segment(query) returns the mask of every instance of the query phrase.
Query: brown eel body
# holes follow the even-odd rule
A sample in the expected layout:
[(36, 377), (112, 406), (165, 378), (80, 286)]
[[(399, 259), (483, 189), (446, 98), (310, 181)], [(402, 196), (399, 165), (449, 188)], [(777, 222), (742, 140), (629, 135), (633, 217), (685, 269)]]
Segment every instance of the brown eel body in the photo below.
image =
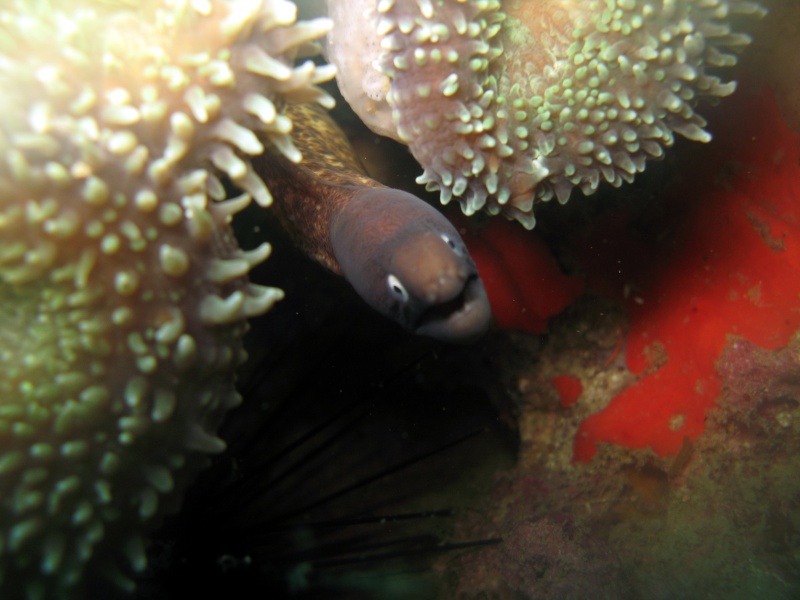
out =
[(442, 214), (414, 195), (384, 186), (368, 177), (344, 134), (323, 109), (311, 104), (296, 104), (285, 109), (293, 124), (292, 138), (304, 158), (298, 165), (278, 153), (266, 153), (256, 161), (256, 167), (274, 192), (272, 211), (298, 247), (318, 262), (347, 279), (363, 299), (376, 310), (413, 332), (448, 341), (469, 341), (481, 335), (490, 325), (491, 313), (485, 291), (474, 263), (457, 231)]

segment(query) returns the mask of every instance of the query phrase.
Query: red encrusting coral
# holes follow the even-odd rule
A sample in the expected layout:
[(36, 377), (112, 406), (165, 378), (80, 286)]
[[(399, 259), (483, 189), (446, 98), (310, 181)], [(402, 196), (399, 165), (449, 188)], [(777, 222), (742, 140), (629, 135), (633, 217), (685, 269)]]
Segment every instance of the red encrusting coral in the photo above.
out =
[(579, 378), (571, 375), (559, 375), (551, 378), (551, 383), (558, 394), (561, 405), (565, 408), (570, 407), (578, 401), (583, 391), (583, 387)]
[[(800, 140), (783, 122), (770, 91), (757, 95), (741, 93), (729, 101), (712, 144), (691, 150), (679, 179), (657, 200), (658, 216), (635, 217), (625, 208), (594, 223), (577, 243), (588, 289), (619, 299), (626, 306), (631, 323), (626, 343), (626, 364), (640, 379), (621, 393), (602, 411), (583, 421), (575, 440), (575, 460), (588, 461), (595, 455), (597, 442), (609, 442), (632, 448), (652, 447), (659, 455), (677, 454), (685, 438), (694, 439), (704, 430), (705, 416), (721, 391), (715, 364), (730, 336), (740, 336), (766, 349), (781, 348), (800, 325), (800, 164)], [(478, 229), (455, 219), (482, 275), (498, 328), (538, 334), (547, 331), (547, 319), (560, 312), (583, 292), (583, 281), (564, 274), (546, 244), (537, 236), (499, 218)], [(561, 389), (570, 376), (552, 380), (565, 408), (577, 401), (580, 393)]]
[(565, 275), (545, 242), (534, 232), (527, 231), (517, 224), (500, 218), (491, 220), (482, 228), (475, 228), (456, 217), (457, 226), (477, 266), (488, 295), (497, 326), (504, 330), (518, 330), (534, 334), (540, 334), (546, 332), (548, 319), (559, 313), (583, 292), (582, 280)]
[(715, 139), (686, 162), (681, 177), (658, 201), (663, 213), (643, 224), (640, 218), (632, 229), (629, 213), (614, 214), (581, 240), (581, 258), (590, 290), (615, 293), (626, 305), (630, 320), (625, 359), (630, 370), (641, 377), (603, 410), (582, 422), (575, 440), (574, 459), (587, 462), (595, 455), (598, 442), (609, 442), (633, 448), (650, 447), (661, 456), (677, 453), (686, 437), (694, 440), (704, 429), (705, 416), (720, 393), (720, 379), (714, 366), (732, 335), (740, 337), (766, 349), (783, 347), (800, 325), (800, 138), (786, 127), (769, 90), (758, 95), (739, 92), (725, 107), (727, 117), (715, 131)]

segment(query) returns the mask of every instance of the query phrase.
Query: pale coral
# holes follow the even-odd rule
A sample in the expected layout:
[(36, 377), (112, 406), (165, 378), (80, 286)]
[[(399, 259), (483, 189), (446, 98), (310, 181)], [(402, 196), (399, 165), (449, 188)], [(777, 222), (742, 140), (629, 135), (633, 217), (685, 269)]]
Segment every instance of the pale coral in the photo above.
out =
[[(712, 69), (731, 66), (749, 38), (730, 29), (733, 15), (761, 15), (764, 10), (749, 0), (542, 0), (538, 2), (485, 0), (381, 0), (359, 21), (360, 13), (351, 13), (345, 22), (334, 9), (347, 1), (329, 1), (336, 23), (334, 34), (337, 45), (350, 44), (361, 65), (370, 61), (386, 77), (377, 88), (389, 86), (383, 98), (392, 112), (392, 123), (387, 122), (385, 108), (361, 101), (353, 106), (369, 126), (380, 132), (393, 130), (407, 144), (425, 171), (417, 181), (440, 193), (443, 204), (457, 197), (466, 215), (483, 209), (493, 214), (501, 212), (533, 228), (535, 203), (553, 198), (566, 202), (575, 186), (590, 195), (603, 180), (616, 187), (632, 180), (650, 158), (660, 158), (678, 134), (697, 141), (711, 140), (703, 118), (694, 111), (699, 100), (730, 95), (736, 86), (720, 81)], [(376, 33), (380, 42), (359, 43), (363, 36), (338, 32), (339, 27)], [(351, 88), (368, 79), (363, 74), (353, 83), (345, 70), (338, 76)], [(332, 57), (336, 62), (347, 50), (340, 47)]]
[[(0, 565), (0, 597), (61, 599), (81, 593), (85, 583), (103, 573), (130, 590), (130, 575), (146, 568), (143, 535), (175, 504), (209, 453), (221, 452), (225, 444), (214, 434), (224, 414), (241, 401), (234, 387), (235, 368), (244, 358), (241, 340), (247, 318), (267, 311), (283, 292), (248, 282), (248, 271), (270, 254), (268, 243), (246, 253), (237, 247), (229, 226), (231, 216), (248, 204), (251, 196), (266, 206), (272, 198), (247, 158), (270, 145), (293, 160), (300, 158), (289, 137), (290, 121), (279, 113), (282, 101), (331, 101), (315, 84), (332, 77), (332, 70), (309, 63), (293, 66), (297, 48), (329, 30), (327, 19), (295, 24), (296, 6), (283, 0), (149, 0), (141, 3), (84, 1), (56, 3), (5, 1), (0, 11), (0, 325)], [(228, 175), (247, 194), (226, 201), (219, 174)]]

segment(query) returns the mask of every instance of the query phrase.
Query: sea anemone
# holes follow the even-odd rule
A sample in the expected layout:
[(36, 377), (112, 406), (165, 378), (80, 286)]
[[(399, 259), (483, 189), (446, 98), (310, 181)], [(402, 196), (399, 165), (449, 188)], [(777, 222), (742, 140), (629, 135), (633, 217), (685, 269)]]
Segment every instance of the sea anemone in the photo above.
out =
[[(430, 190), (438, 190), (445, 205), (455, 196), (468, 216), (482, 209), (492, 214), (501, 212), (531, 229), (534, 225), (533, 204), (555, 198), (566, 203), (574, 186), (589, 195), (604, 181), (618, 187), (643, 170), (648, 159), (661, 157), (676, 133), (695, 141), (710, 141), (705, 120), (694, 111), (699, 100), (721, 98), (734, 92), (735, 83), (722, 81), (711, 71), (736, 64), (736, 53), (749, 43), (749, 36), (733, 32), (729, 23), (735, 14), (760, 15), (765, 11), (749, 0), (504, 0), (443, 0), (382, 0), (370, 8), (344, 11), (351, 2), (329, 0), (329, 12), (337, 24), (329, 41), (329, 57), (340, 66), (339, 82), (346, 99), (371, 128), (407, 143), (425, 172), (416, 180)], [(368, 34), (352, 36), (353, 27)]]
[[(229, 220), (253, 198), (265, 205), (271, 200), (266, 185), (252, 170), (248, 158), (270, 145), (294, 161), (300, 158), (288, 135), (292, 123), (279, 112), (285, 101), (331, 101), (315, 84), (332, 77), (331, 69), (308, 62), (293, 67), (298, 48), (329, 30), (327, 19), (295, 24), (296, 6), (283, 0), (149, 0), (139, 3), (83, 0), (69, 3), (6, 1), (0, 10), (0, 231), (1, 325), (0, 352), (5, 370), (0, 382), (0, 597), (63, 598), (77, 595), (101, 573), (131, 590), (130, 575), (146, 568), (143, 536), (177, 501), (208, 455), (226, 446), (214, 433), (226, 412), (241, 401), (234, 387), (234, 369), (244, 358), (241, 342), (247, 318), (267, 311), (283, 292), (248, 282), (248, 271), (269, 255), (269, 244), (242, 252), (230, 233)], [(223, 173), (247, 193), (224, 202)]]

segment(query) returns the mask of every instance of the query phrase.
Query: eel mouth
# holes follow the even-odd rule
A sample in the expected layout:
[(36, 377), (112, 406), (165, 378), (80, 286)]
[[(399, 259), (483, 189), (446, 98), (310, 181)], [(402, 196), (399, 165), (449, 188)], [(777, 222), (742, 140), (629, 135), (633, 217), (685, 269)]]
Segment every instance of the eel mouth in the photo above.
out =
[(489, 328), (492, 316), (487, 295), (482, 280), (476, 275), (471, 275), (465, 280), (464, 284), (456, 295), (448, 299), (440, 301), (428, 307), (420, 314), (413, 329), (416, 334), (450, 342), (468, 343), (482, 336)]

